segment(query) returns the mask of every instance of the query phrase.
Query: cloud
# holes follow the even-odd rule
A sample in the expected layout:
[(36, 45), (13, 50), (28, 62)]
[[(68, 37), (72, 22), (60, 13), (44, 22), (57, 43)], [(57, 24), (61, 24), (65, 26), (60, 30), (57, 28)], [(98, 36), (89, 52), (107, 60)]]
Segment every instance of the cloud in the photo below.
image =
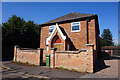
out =
[(118, 45), (118, 39), (114, 39), (113, 41), (115, 45)]

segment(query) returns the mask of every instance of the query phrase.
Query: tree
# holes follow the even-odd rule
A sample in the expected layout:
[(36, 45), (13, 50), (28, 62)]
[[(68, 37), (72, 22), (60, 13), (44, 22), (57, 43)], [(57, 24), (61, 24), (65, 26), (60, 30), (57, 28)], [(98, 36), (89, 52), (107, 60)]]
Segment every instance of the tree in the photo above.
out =
[(112, 34), (109, 29), (104, 29), (102, 34), (100, 38), (100, 45), (101, 47), (108, 46), (114, 46), (113, 39), (112, 38)]
[(3, 34), (2, 38), (3, 36), (2, 42), (3, 40), (3, 46), (12, 46), (16, 44), (21, 43), (21, 39), (20, 41), (21, 37), (21, 34), (20, 34), (24, 28), (24, 26), (25, 22), (23, 18), (21, 19), (22, 18), (15, 16), (17, 15), (14, 15), (10, 18), (9, 19), (7, 22), (3, 23), (2, 30), (2, 36)]
[(120, 44), (116, 45), (120, 47)]
[[(15, 15), (14, 15), (10, 18), (9, 18), (8, 22), (3, 23), (2, 31), (3, 37), (3, 46), (10, 46), (19, 45), (23, 47), (39, 47), (39, 33), (40, 35), (39, 30), (39, 26), (32, 21), (24, 22), (26, 21), (22, 18), (18, 17)], [(36, 42), (37, 40), (37, 44)]]
[(12, 51), (11, 53), (13, 54), (13, 49), (14, 45), (18, 45), (22, 47), (26, 47), (35, 48), (39, 47), (40, 36), (40, 32), (38, 31), (40, 31), (40, 27), (32, 21), (30, 21), (30, 20), (26, 22), (23, 18), (18, 17), (15, 15), (13, 15), (7, 22), (3, 23), (2, 24), (2, 40), (3, 50), (6, 46), (7, 47)]

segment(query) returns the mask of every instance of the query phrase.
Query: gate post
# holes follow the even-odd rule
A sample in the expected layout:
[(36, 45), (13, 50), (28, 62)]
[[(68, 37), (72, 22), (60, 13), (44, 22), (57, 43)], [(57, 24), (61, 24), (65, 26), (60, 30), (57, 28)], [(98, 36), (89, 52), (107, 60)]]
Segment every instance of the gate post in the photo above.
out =
[(16, 45), (14, 47), (14, 61), (17, 61), (17, 48), (20, 46)]
[(50, 66), (51, 68), (55, 68), (55, 51), (58, 49), (56, 48), (50, 48)]
[(37, 64), (41, 66), (43, 63), (43, 50), (45, 49), (41, 48), (37, 48), (37, 52), (39, 57), (37, 58), (39, 58), (38, 61), (39, 64)]
[(94, 52), (94, 44), (86, 44), (87, 48), (88, 48), (87, 53), (91, 56), (89, 56), (91, 61), (90, 62), (90, 72), (93, 73), (94, 71), (94, 67), (95, 59), (97, 59), (97, 56), (94, 56), (94, 54), (98, 54)]

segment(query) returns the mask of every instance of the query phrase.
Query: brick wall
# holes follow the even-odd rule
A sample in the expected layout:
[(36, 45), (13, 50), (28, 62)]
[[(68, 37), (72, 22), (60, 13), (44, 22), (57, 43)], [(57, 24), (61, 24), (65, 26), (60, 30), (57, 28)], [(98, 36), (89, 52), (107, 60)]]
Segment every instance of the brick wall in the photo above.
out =
[(43, 57), (42, 59), (43, 49), (37, 48), (39, 49), (30, 49), (24, 48), (20, 48), (17, 46), (15, 46), (14, 49), (14, 61), (26, 63), (37, 65), (41, 65), (43, 60), (42, 61)]
[(55, 67), (62, 67), (67, 69), (71, 69), (69, 70), (74, 69), (75, 69), (81, 72), (87, 72), (85, 71), (93, 73), (94, 68), (93, 65), (94, 65), (93, 56), (94, 52), (93, 54), (93, 45), (87, 45), (87, 48), (79, 50), (80, 51), (54, 51), (54, 49), (51, 49), (51, 51), (50, 55), (51, 53), (50, 58), (50, 67), (54, 68)]
[[(87, 41), (86, 28), (86, 20), (81, 20), (80, 23), (80, 27), (81, 31), (79, 32), (71, 32), (71, 22), (63, 23), (64, 24), (59, 24), (59, 26), (63, 28), (66, 32), (68, 36), (68, 38), (69, 36), (73, 44), (76, 49), (85, 48), (86, 48)], [(98, 27), (96, 24), (96, 18), (93, 18), (89, 20), (88, 23), (88, 38), (89, 44), (94, 44), (94, 49), (95, 53), (94, 56), (96, 56), (96, 57), (93, 58), (96, 59), (97, 59), (97, 48), (98, 47), (97, 44), (98, 40), (97, 42), (98, 38), (97, 40), (99, 34), (97, 29)], [(44, 51), (48, 53), (48, 54), (50, 53), (46, 51), (47, 49), (46, 44), (45, 46), (46, 37), (49, 37), (50, 36), (49, 31), (49, 26), (44, 26), (42, 27), (41, 28), (41, 33), (40, 44), (40, 48), (44, 48)], [(78, 20), (77, 22), (79, 22)], [(70, 47), (72, 47), (71, 45)], [(49, 48), (51, 48), (50, 46)], [(61, 47), (63, 48), (65, 47)], [(64, 50), (66, 49), (62, 49)], [(45, 52), (44, 54), (46, 54)], [(45, 58), (44, 59), (45, 61)]]

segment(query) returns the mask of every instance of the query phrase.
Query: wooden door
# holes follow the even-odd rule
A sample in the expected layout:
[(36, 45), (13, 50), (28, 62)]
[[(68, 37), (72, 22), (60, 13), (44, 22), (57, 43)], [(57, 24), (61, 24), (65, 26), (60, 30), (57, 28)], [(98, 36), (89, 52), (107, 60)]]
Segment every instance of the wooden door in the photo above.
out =
[(54, 48), (57, 48), (57, 51), (61, 51), (61, 44), (54, 44)]

